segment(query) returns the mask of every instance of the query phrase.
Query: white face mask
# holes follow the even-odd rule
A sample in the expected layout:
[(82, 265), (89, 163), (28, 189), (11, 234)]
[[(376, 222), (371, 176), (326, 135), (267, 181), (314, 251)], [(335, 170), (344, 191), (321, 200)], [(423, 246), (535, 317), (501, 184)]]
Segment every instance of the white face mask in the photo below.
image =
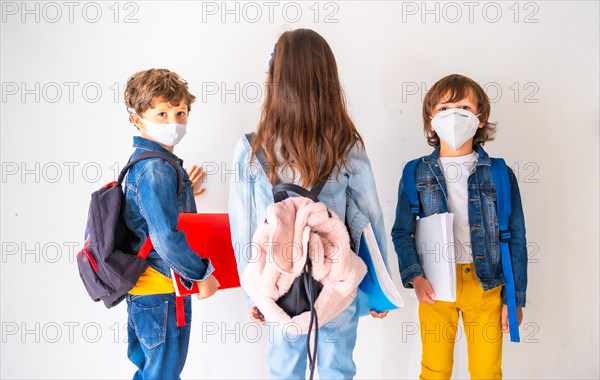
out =
[(466, 142), (474, 136), (480, 123), (478, 116), (465, 109), (455, 108), (457, 109), (449, 109), (438, 113), (432, 119), (431, 125), (439, 137), (443, 141), (454, 149), (458, 149)]
[(154, 123), (145, 119), (141, 119), (144, 124), (146, 133), (152, 138), (159, 143), (166, 146), (174, 146), (179, 143), (186, 133), (187, 124), (180, 124), (174, 123), (162, 124)]
[[(146, 133), (152, 138), (159, 143), (166, 146), (174, 146), (179, 143), (186, 133), (187, 124), (167, 123), (169, 124), (158, 124), (142, 118), (140, 117), (144, 124)], [(136, 114), (135, 109), (129, 106), (128, 112), (132, 114)]]

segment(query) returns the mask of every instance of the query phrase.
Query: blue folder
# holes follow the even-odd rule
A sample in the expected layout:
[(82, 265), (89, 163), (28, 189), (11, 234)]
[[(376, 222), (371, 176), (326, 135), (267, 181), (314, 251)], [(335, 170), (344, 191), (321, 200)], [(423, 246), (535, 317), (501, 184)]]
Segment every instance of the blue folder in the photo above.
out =
[(362, 297), (368, 305), (368, 309), (361, 310), (361, 314), (366, 314), (370, 309), (380, 312), (401, 308), (404, 304), (402, 299), (387, 270), (382, 256), (370, 224), (368, 224), (361, 235), (360, 244), (358, 248), (358, 255), (363, 260), (367, 267), (368, 271), (359, 286), (359, 289), (362, 293)]

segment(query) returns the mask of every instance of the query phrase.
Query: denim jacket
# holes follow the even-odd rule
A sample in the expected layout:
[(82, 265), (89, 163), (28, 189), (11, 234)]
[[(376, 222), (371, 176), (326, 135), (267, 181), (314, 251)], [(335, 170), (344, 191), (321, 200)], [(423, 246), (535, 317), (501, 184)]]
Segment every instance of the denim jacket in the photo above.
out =
[[(346, 164), (339, 172), (333, 172), (319, 195), (319, 199), (343, 221), (345, 220), (348, 226), (353, 246), (358, 246), (362, 232), (367, 224), (371, 223), (383, 257), (387, 261), (387, 253), (383, 215), (379, 202), (370, 163), (364, 148), (355, 145), (349, 152)], [(239, 273), (241, 275), (252, 257), (251, 245), (253, 236), (258, 224), (264, 220), (267, 206), (273, 203), (272, 185), (255, 157), (250, 165), (251, 145), (244, 136), (237, 144), (234, 154), (235, 177), (230, 186), (228, 209), (229, 209), (231, 233)]]
[[(482, 147), (477, 147), (478, 160), (468, 179), (468, 193), (469, 201), (468, 212), (471, 235), (471, 243), (475, 272), (484, 290), (490, 289), (505, 284), (501, 262), (499, 227), (496, 210), (496, 192), (491, 171), (491, 160)], [(401, 277), (405, 287), (412, 288), (412, 280), (423, 272), (416, 249), (414, 235), (416, 224), (416, 217), (411, 213), (409, 201), (400, 181), (395, 223), (392, 229), (392, 238), (398, 258)], [(526, 300), (527, 272), (527, 255), (524, 218), (518, 185), (514, 173), (509, 168), (512, 213), (508, 222), (512, 237), (509, 243), (516, 290), (517, 306), (525, 306)], [(433, 214), (449, 212), (446, 183), (443, 173), (438, 162), (439, 146), (431, 155), (423, 157), (415, 169), (415, 180), (421, 208), (421, 217), (426, 217)]]
[(146, 238), (150, 236), (154, 247), (147, 258), (149, 266), (166, 276), (171, 278), (170, 267), (181, 276), (184, 285), (191, 286), (190, 281), (204, 280), (212, 273), (213, 269), (209, 259), (201, 258), (192, 250), (186, 240), (185, 234), (177, 229), (178, 215), (183, 212), (196, 213), (196, 208), (191, 181), (183, 167), (183, 161), (154, 142), (135, 135), (133, 147), (136, 148), (131, 158), (148, 151), (159, 151), (172, 157), (180, 164), (184, 187), (177, 197), (177, 175), (172, 166), (164, 160), (159, 158), (152, 158), (141, 161), (135, 164), (129, 169), (125, 182), (125, 195), (124, 218), (127, 225), (134, 233), (137, 239), (131, 244), (134, 252), (138, 251)]

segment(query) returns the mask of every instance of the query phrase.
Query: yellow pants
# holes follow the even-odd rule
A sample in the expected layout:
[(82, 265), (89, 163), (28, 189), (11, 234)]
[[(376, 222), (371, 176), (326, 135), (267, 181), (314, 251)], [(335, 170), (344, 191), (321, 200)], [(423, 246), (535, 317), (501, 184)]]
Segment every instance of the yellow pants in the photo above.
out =
[[(457, 264), (456, 302), (437, 301), (434, 305), (420, 303), (419, 312), (422, 347), (421, 379), (451, 379), (453, 366), (454, 344), (461, 339), (466, 339), (468, 350), (468, 367), (471, 379), (502, 379), (501, 367), (503, 334), (500, 325), (502, 305), (501, 292), (501, 286), (484, 292), (482, 287), (475, 273), (473, 264)], [(458, 326), (459, 312), (462, 316), (463, 324), (462, 329)]]

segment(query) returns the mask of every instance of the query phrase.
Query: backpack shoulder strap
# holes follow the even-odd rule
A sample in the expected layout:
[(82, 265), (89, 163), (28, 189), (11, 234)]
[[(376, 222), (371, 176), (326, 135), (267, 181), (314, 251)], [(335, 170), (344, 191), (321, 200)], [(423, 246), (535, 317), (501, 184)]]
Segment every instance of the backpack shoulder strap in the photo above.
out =
[[(500, 225), (500, 232), (506, 231), (510, 234), (508, 231), (508, 223), (511, 212), (510, 187), (510, 182), (508, 174), (508, 168), (503, 158), (491, 158), (491, 170), (496, 191), (498, 220)], [(510, 236), (505, 237), (510, 239)]]
[(314, 197), (318, 197), (318, 196), (326, 184), (329, 178), (329, 175), (326, 177), (314, 186), (311, 188), (310, 192)]
[(402, 180), (402, 186), (404, 191), (407, 195), (409, 199), (411, 211), (413, 215), (418, 215), (420, 209), (418, 196), (416, 187), (415, 172), (417, 164), (422, 160), (422, 158), (418, 158), (408, 162), (404, 167), (401, 182)]
[[(258, 148), (255, 153), (256, 157), (264, 172), (268, 175), (269, 171), (268, 168), (269, 166), (265, 151), (264, 150), (260, 144), (259, 144)], [(253, 147), (252, 146), (254, 142), (255, 134), (256, 133), (252, 132), (245, 135), (251, 147)]]
[(176, 173), (177, 179), (177, 195), (179, 195), (183, 189), (183, 178), (180, 166), (178, 162), (170, 156), (164, 153), (160, 152), (149, 151), (140, 154), (136, 156), (127, 163), (119, 175), (117, 182), (120, 186), (121, 185), (128, 170), (135, 164), (140, 161), (152, 158), (160, 158), (165, 160), (168, 164), (172, 166)]
[[(291, 191), (297, 194), (311, 199), (316, 202), (318, 202), (318, 196), (327, 182), (329, 175), (327, 177), (308, 190), (298, 185), (286, 183), (282, 183), (277, 179), (275, 184), (273, 184), (273, 193), (274, 201), (277, 202), (282, 201), (288, 197), (287, 191)], [(255, 153), (257, 159), (266, 175), (268, 171), (269, 164), (264, 150), (260, 144)], [(245, 135), (251, 146), (253, 145), (255, 135), (254, 131)]]
[(511, 233), (508, 228), (511, 211), (510, 182), (508, 168), (504, 160), (500, 158), (491, 158), (491, 170), (496, 192), (496, 204), (499, 227), (499, 235), (503, 273), (505, 278), (505, 288), (507, 304), (510, 335), (511, 342), (519, 342), (520, 340), (518, 323), (514, 277), (510, 252), (509, 242), (511, 238)]

